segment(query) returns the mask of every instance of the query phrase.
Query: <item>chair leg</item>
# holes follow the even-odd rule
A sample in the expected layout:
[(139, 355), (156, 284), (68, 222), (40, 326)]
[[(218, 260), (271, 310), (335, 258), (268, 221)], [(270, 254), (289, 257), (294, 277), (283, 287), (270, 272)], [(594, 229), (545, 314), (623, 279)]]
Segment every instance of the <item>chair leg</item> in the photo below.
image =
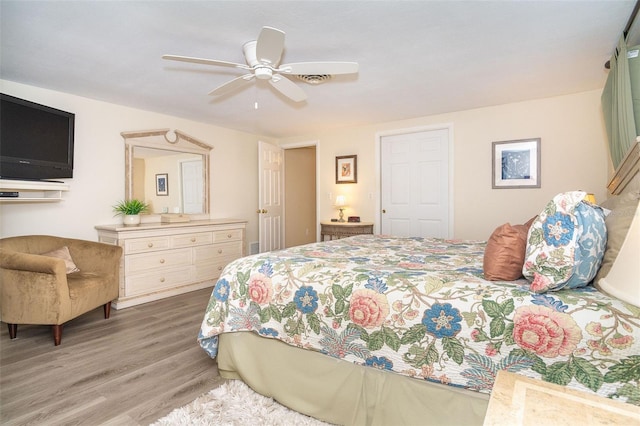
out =
[(15, 339), (17, 335), (17, 324), (7, 324), (8, 326), (8, 328), (10, 339)]
[(104, 315), (105, 320), (110, 318), (111, 305), (111, 302), (107, 302), (107, 303), (103, 305)]
[(61, 324), (59, 325), (52, 325), (52, 328), (54, 340), (54, 345), (57, 346), (61, 344), (62, 333), (63, 325)]

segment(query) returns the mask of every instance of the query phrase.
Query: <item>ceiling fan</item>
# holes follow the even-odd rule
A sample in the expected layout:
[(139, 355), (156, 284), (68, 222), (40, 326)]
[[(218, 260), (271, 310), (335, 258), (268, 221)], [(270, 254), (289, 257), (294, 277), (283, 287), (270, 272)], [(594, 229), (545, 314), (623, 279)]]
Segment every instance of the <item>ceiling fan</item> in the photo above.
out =
[(239, 68), (250, 72), (225, 83), (211, 91), (208, 95), (223, 95), (251, 83), (254, 79), (267, 80), (278, 91), (295, 102), (302, 102), (307, 98), (306, 93), (292, 81), (285, 77), (290, 75), (309, 76), (323, 76), (341, 74), (350, 74), (358, 72), (358, 62), (301, 62), (284, 64), (280, 65), (280, 61), (284, 48), (285, 33), (275, 28), (264, 26), (261, 31), (257, 40), (246, 42), (243, 47), (246, 64), (237, 63), (218, 60), (172, 55), (163, 55), (162, 59), (209, 65)]

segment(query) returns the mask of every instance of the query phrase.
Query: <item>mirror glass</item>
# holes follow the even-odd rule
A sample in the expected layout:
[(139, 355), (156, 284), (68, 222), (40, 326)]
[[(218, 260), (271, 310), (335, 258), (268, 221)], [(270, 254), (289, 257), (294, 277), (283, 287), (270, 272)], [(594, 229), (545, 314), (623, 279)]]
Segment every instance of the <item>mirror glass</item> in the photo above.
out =
[(129, 131), (121, 133), (125, 141), (125, 196), (126, 200), (137, 199), (150, 204), (149, 214), (156, 215), (165, 213), (195, 215), (209, 214), (209, 173), (210, 153), (213, 147), (178, 130), (159, 129), (157, 130)]
[(135, 146), (133, 150), (132, 179), (132, 197), (147, 202), (150, 206), (149, 213), (159, 214), (164, 213), (177, 213), (196, 214), (205, 213), (203, 193), (204, 189), (204, 166), (203, 155), (191, 153), (184, 153), (166, 150)]

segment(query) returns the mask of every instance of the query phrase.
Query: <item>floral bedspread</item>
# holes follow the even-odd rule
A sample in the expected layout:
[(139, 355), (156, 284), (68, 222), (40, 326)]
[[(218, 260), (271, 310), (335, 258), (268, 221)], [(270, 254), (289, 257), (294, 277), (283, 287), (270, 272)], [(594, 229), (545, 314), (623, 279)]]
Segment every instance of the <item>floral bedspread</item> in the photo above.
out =
[(491, 391), (498, 370), (505, 370), (640, 405), (640, 309), (603, 294), (591, 287), (540, 294), (530, 293), (526, 279), (513, 282), (490, 282), (483, 279), (482, 263), (485, 244), (480, 242), (364, 235), (245, 257), (229, 264), (215, 286), (199, 334), (199, 343), (212, 358), (217, 354), (218, 335), (225, 332), (248, 331), (348, 361), (413, 377), (487, 393)]

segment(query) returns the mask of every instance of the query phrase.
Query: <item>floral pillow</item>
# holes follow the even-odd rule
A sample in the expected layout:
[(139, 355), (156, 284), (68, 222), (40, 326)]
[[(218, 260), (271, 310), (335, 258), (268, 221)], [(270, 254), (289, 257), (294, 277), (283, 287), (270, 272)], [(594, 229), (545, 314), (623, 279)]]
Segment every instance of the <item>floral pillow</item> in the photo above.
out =
[(585, 192), (573, 191), (556, 195), (548, 204), (531, 226), (528, 235), (523, 275), (531, 281), (530, 290), (539, 293), (566, 288), (574, 288), (586, 286), (593, 280), (602, 262), (606, 246), (607, 236), (603, 209), (584, 201)]

